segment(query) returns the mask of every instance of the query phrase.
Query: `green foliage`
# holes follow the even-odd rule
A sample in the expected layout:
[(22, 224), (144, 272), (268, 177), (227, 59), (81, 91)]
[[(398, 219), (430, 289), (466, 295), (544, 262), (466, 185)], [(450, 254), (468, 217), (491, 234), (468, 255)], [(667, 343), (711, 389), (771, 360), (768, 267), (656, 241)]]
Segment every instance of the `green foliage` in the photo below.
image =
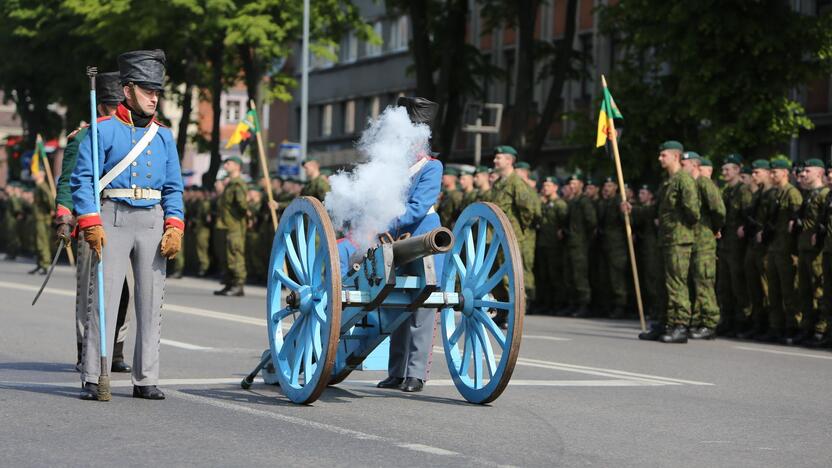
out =
[(610, 75), (610, 89), (626, 116), (627, 131), (622, 147), (624, 158), (632, 157), (639, 161), (654, 157), (656, 144), (666, 139), (679, 139), (688, 147), (719, 157), (729, 152), (740, 152), (749, 156), (769, 154), (804, 129), (813, 127), (800, 103), (795, 100), (793, 92), (812, 79), (832, 71), (832, 18), (828, 15), (817, 17), (798, 14), (783, 0), (705, 0), (682, 2), (669, 2), (658, 0), (621, 0), (618, 5), (602, 8), (604, 29), (616, 38), (616, 45), (623, 51), (624, 60)]

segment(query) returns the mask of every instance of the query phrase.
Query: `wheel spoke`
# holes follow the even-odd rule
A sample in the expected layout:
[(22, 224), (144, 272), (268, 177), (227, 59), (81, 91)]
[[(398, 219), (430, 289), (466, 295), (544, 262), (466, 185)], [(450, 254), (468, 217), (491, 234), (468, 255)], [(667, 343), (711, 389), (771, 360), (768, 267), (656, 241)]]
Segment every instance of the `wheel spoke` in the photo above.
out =
[(471, 357), (472, 351), (471, 347), (472, 343), (471, 336), (467, 329), (467, 322), (464, 318), (460, 324), (460, 326), (466, 328), (465, 335), (463, 352), (462, 357), (460, 370), (459, 372), (461, 376), (467, 376), (470, 364), (469, 362)]
[(500, 248), (501, 240), (495, 233), (494, 237), (488, 248), (488, 252), (483, 263), (476, 272), (476, 282), (478, 282), (488, 274), (491, 270)]
[(464, 329), (465, 318), (463, 317), (457, 325), (454, 331), (450, 337), (448, 341), (451, 346), (455, 346), (458, 342), (460, 337), (463, 333)]
[(482, 354), (483, 350), (480, 342), (477, 338), (473, 329), (476, 325), (476, 323), (469, 323), (468, 327), (473, 349), (472, 356), (473, 360), (474, 388), (482, 388), (483, 384), (483, 370), (482, 362), (483, 358)]
[(315, 247), (316, 243), (315, 240), (317, 232), (317, 227), (310, 219), (310, 224), (306, 240), (306, 257), (307, 273), (309, 280), (309, 284), (312, 285), (314, 280), (313, 279), (314, 274), (318, 271), (314, 269), (317, 250)]
[(497, 367), (491, 343), (486, 335), (482, 324), (478, 323), (477, 321), (473, 321), (471, 327), (474, 331), (480, 343), (481, 343), (484, 356), (489, 372), (489, 377), (493, 377)]
[(314, 288), (319, 286), (321, 282), (322, 270), (323, 263), (325, 259), (323, 244), (323, 240), (321, 244), (314, 254), (314, 261), (312, 269), (310, 273), (310, 285)]
[(508, 271), (508, 263), (503, 263), (500, 267), (496, 272), (483, 283), (476, 287), (476, 295), (484, 295), (492, 291), (495, 286), (499, 283)]
[(317, 322), (322, 323), (326, 323), (326, 309), (327, 303), (322, 300), (322, 301), (317, 304), (313, 307), (314, 312), (314, 316)]
[(486, 314), (482, 309), (475, 309), (473, 316), (475, 317), (477, 321), (485, 327), (495, 339), (500, 348), (505, 350), (506, 338), (501, 329), (494, 323), (493, 319)]
[(303, 271), (304, 275), (303, 277), (305, 282), (309, 284), (307, 273), (309, 272), (309, 267), (308, 258), (306, 233), (303, 214), (296, 217), (296, 225), (297, 251)]
[(321, 330), (321, 321), (312, 321), (312, 342), (314, 353), (316, 359), (320, 360), (322, 353)]
[(305, 382), (308, 384), (315, 371), (312, 361), (313, 360), (314, 344), (312, 334), (313, 330), (311, 325), (315, 321), (309, 321), (304, 328), (304, 354), (303, 352), (304, 360), (304, 374)]
[(474, 261), (476, 253), (474, 250), (474, 241), (472, 233), (472, 229), (473, 225), (466, 228), (465, 234), (466, 262), (466, 271), (474, 271)]
[(300, 289), (300, 285), (290, 278), (286, 272), (281, 268), (274, 270), (274, 275), (278, 281), (279, 281), (290, 289), (294, 291), (298, 291)]
[(494, 300), (482, 299), (474, 299), (474, 307), (480, 307), (488, 309), (490, 308), (497, 309), (506, 310), (510, 310), (514, 308), (514, 302), (503, 302)]
[(283, 239), (289, 262), (296, 276), (300, 281), (305, 282), (305, 276), (304, 271), (299, 259), (289, 232), (284, 232)]
[(457, 253), (456, 253), (451, 256), (456, 267), (460, 274), (460, 278), (465, 278), (467, 275), (467, 270), (465, 266), (464, 266), (459, 254)]
[(474, 265), (474, 272), (477, 272), (481, 269), (485, 255), (487, 235), (487, 225), (484, 218), (480, 218), (478, 222), (477, 233), (477, 238), (476, 253)]
[(275, 323), (292, 314), (294, 310), (288, 307), (285, 307), (272, 314), (272, 319), (273, 323)]

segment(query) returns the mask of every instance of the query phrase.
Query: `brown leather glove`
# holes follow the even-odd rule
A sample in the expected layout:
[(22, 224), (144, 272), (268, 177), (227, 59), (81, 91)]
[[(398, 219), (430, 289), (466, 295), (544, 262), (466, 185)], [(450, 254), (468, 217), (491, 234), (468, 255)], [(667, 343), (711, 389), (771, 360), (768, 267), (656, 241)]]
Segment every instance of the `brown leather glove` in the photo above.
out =
[(181, 249), (182, 238), (184, 234), (182, 230), (174, 227), (170, 227), (165, 230), (162, 238), (160, 248), (161, 255), (168, 259), (173, 259)]
[(91, 249), (97, 253), (99, 259), (100, 259), (103, 246), (106, 244), (105, 232), (103, 226), (99, 225), (95, 225), (84, 228), (84, 240), (87, 242)]
[(63, 239), (67, 243), (71, 243), (71, 234), (75, 227), (76, 222), (75, 217), (70, 214), (66, 214), (62, 215), (55, 216), (55, 224), (56, 232), (58, 239)]

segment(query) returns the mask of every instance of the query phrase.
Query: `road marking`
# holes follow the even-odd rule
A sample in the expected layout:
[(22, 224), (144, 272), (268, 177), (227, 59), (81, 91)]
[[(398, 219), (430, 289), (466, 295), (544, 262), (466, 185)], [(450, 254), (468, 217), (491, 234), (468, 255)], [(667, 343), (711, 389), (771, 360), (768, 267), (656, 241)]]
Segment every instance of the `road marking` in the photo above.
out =
[(439, 456), (448, 456), (464, 458), (474, 463), (491, 466), (497, 466), (494, 462), (481, 458), (469, 456), (437, 447), (400, 441), (387, 437), (314, 421), (250, 407), (221, 400), (190, 394), (175, 390), (168, 390), (167, 394), (175, 398), (186, 400), (197, 403), (205, 404), (219, 408), (271, 419), (304, 427), (319, 431), (325, 431), (363, 441), (374, 441), (424, 453), (429, 453)]
[[(36, 292), (39, 290), (39, 287), (24, 284), (2, 281), (0, 281), (0, 287), (5, 287), (5, 288)], [(43, 293), (48, 293), (65, 296), (75, 297), (75, 290), (70, 290), (46, 287)]]
[(209, 347), (205, 347), (188, 343), (173, 340), (165, 339), (160, 339), (161, 344), (163, 344), (183, 349), (190, 350), (210, 350), (213, 349)]
[(257, 318), (244, 316), (205, 309), (171, 304), (163, 304), (163, 310), (207, 318), (210, 318), (229, 321), (262, 327), (266, 327), (266, 320)]
[(740, 346), (734, 346), (735, 349), (750, 351), (754, 351), (775, 354), (792, 356), (813, 358), (820, 359), (832, 360), (832, 356), (828, 356), (815, 354), (794, 352), (783, 351), (760, 348), (756, 347)]
[(522, 335), (522, 339), (534, 339), (554, 341), (571, 341), (571, 338), (555, 337), (551, 336), (537, 335), (524, 335), (526, 334)]

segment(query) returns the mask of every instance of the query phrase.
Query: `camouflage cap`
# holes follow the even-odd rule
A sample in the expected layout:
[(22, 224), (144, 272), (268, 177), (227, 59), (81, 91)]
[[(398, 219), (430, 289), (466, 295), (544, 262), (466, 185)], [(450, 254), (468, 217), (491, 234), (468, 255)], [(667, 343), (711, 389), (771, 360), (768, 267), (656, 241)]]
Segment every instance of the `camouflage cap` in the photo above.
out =
[(821, 159), (817, 158), (813, 158), (806, 160), (804, 163), (804, 167), (808, 168), (809, 167), (817, 167), (825, 169), (825, 165)]
[(791, 161), (787, 159), (777, 157), (771, 160), (770, 165), (771, 169), (791, 169), (792, 165)]
[(678, 141), (674, 140), (666, 141), (659, 146), (659, 151), (669, 150), (673, 150), (684, 151), (683, 144)]
[(723, 164), (734, 164), (740, 166), (742, 166), (743, 162), (741, 155), (734, 153), (733, 153), (726, 156)]
[(509, 154), (515, 157), (517, 157), (517, 153), (516, 149), (511, 146), (507, 145), (501, 145), (494, 148), (494, 154)]
[(752, 165), (751, 164), (752, 169), (764, 169), (768, 170), (771, 169), (771, 165), (769, 161), (764, 159), (758, 159), (754, 161), (753, 160)]

